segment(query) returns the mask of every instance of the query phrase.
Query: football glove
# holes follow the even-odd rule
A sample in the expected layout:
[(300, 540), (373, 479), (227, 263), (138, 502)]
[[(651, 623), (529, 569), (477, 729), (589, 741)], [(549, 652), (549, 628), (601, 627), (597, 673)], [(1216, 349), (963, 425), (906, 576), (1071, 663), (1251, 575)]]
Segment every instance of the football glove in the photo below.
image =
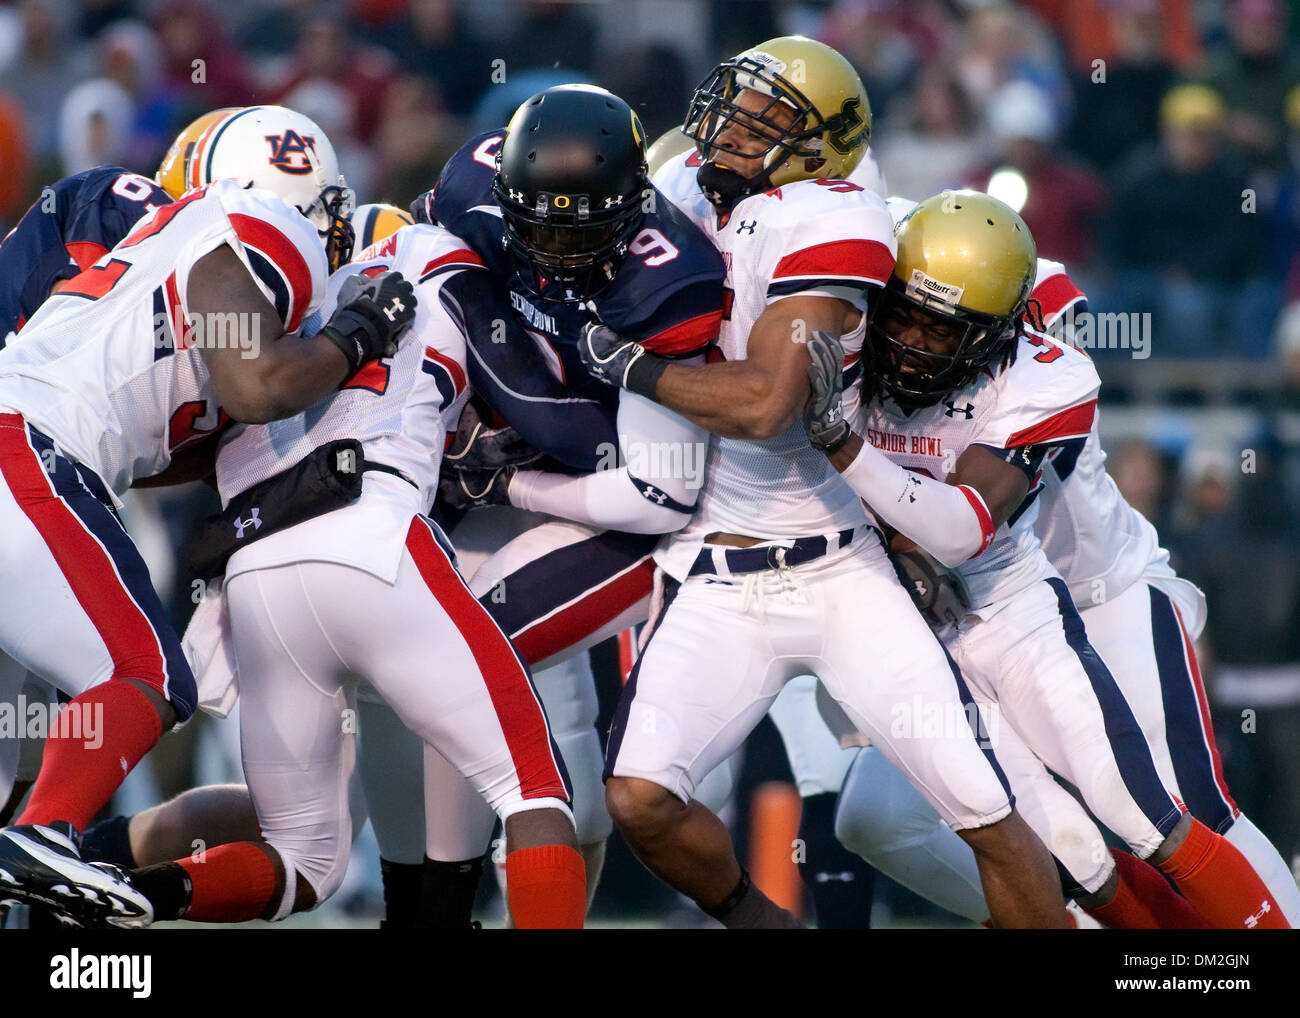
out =
[(839, 450), (847, 441), (852, 431), (842, 416), (841, 403), (843, 387), (843, 369), (844, 351), (838, 339), (825, 331), (818, 330), (813, 332), (807, 343), (810, 360), (808, 371), (811, 392), (804, 409), (804, 422), (811, 444), (829, 456)]
[(538, 460), (542, 454), (526, 442), (513, 427), (492, 428), (484, 421), (472, 399), (463, 409), (453, 442), (444, 454), (444, 462), (460, 470), (494, 470), (505, 465), (520, 465)]
[(578, 346), (580, 356), (589, 373), (605, 383), (630, 390), (652, 400), (659, 379), (668, 365), (668, 360), (649, 352), (639, 343), (625, 339), (599, 321), (591, 321), (583, 328)]
[(452, 509), (470, 509), (498, 505), (509, 505), (508, 488), (518, 468), (511, 465), (492, 470), (462, 470), (449, 465), (443, 469), (439, 479), (439, 493), (443, 502)]
[(343, 284), (340, 290), (337, 309), (319, 333), (336, 345), (348, 360), (353, 372), (369, 361), (396, 353), (398, 339), (414, 319), (417, 302), (412, 285), (397, 271), (386, 271), (371, 278), (360, 272), (350, 276)]

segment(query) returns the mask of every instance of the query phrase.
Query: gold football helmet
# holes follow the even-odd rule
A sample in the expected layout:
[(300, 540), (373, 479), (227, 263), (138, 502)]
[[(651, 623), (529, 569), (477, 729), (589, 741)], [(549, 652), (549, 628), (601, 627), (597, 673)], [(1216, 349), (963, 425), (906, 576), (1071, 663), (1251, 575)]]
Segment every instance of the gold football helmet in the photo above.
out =
[(414, 219), (410, 213), (393, 205), (378, 203), (360, 205), (352, 214), (351, 219), (357, 250), (367, 248), (386, 239), (402, 228), (414, 224)]
[(658, 138), (650, 147), (647, 152), (648, 173), (652, 176), (671, 159), (695, 148), (695, 141), (684, 132), (682, 127), (673, 127)]
[[(896, 227), (897, 260), (869, 329), (871, 373), (881, 392), (906, 410), (930, 405), (966, 385), (987, 365), (1009, 363), (1014, 356), (1037, 267), (1036, 245), (1025, 222), (1008, 205), (980, 191), (945, 191), (918, 204)], [(897, 337), (921, 329), (925, 341), (908, 343)]]
[(220, 120), (235, 108), (222, 108), (204, 114), (193, 121), (178, 134), (163, 159), (155, 175), (156, 182), (173, 198), (179, 198), (187, 189), (188, 165), (198, 140), (209, 127)]
[[(694, 92), (682, 131), (694, 139), (705, 161), (699, 173), (701, 187), (714, 204), (728, 209), (743, 197), (774, 187), (806, 179), (847, 177), (859, 163), (868, 146), (872, 119), (868, 97), (858, 74), (841, 54), (824, 44), (801, 36), (788, 36), (769, 40), (719, 64)], [(718, 153), (730, 150), (721, 136), (732, 123), (769, 142), (760, 170), (748, 178), (715, 162)], [(741, 93), (753, 90), (763, 101), (749, 100), (749, 109), (741, 105)], [(774, 116), (781, 105), (787, 113), (780, 121)]]

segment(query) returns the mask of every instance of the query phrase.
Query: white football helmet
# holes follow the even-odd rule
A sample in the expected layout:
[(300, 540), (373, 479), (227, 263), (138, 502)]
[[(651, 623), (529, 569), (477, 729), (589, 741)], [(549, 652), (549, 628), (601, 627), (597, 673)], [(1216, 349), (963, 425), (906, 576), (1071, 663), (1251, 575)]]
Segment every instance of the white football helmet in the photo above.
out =
[(350, 260), (354, 238), (349, 222), (355, 199), (340, 170), (335, 150), (325, 132), (310, 118), (281, 106), (252, 106), (236, 110), (209, 126), (196, 143), (188, 168), (187, 188), (199, 187), (220, 179), (232, 179), (242, 185), (270, 190), (304, 214), (315, 224), (327, 251), (331, 272)]

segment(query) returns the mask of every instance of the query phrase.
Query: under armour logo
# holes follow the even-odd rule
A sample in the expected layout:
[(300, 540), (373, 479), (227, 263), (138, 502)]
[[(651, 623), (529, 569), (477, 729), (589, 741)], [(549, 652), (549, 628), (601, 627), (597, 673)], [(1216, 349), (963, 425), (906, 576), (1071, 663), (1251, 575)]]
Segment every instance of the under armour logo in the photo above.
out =
[(259, 507), (253, 507), (249, 519), (243, 520), (237, 518), (234, 522), (237, 531), (236, 538), (241, 540), (245, 535), (245, 531), (247, 527), (251, 526), (256, 530), (260, 529), (263, 522), (259, 517)]
[(909, 476), (903, 492), (899, 497), (897, 501), (901, 502), (903, 497), (906, 496), (911, 504), (917, 500), (914, 491), (920, 486), (921, 482), (920, 478), (913, 476)]
[(667, 499), (667, 494), (656, 489), (648, 484), (642, 493), (644, 497), (661, 505), (665, 503)]
[(1246, 918), (1244, 925), (1248, 928), (1252, 928), (1256, 927), (1263, 916), (1271, 911), (1271, 904), (1266, 900), (1261, 903), (1261, 909), (1257, 912)]
[(524, 193), (511, 187), (508, 192), (511, 199), (519, 203), (523, 203), (525, 199)]
[(958, 408), (953, 401), (944, 401), (947, 408), (945, 412), (945, 416), (952, 417), (961, 412), (967, 420), (972, 419), (974, 409), (973, 404), (968, 403), (964, 408)]
[(604, 198), (604, 208), (608, 209), (616, 207), (621, 204), (623, 200), (623, 196), (620, 194)]
[(757, 224), (757, 220), (747, 221), (741, 220), (736, 231), (737, 234), (743, 233), (754, 234)]
[(389, 307), (384, 309), (384, 313), (390, 321), (396, 321), (397, 313), (406, 310), (405, 306), (399, 298), (394, 297), (390, 303)]

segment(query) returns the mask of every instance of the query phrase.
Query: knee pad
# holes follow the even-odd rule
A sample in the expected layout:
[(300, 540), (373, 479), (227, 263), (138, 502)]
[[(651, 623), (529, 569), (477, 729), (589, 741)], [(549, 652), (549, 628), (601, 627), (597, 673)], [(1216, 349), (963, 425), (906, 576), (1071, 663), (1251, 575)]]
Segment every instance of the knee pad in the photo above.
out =
[(943, 824), (937, 813), (894, 766), (875, 748), (861, 749), (849, 771), (840, 794), (835, 820), (835, 835), (845, 847), (869, 860), (874, 854), (887, 853), (921, 843)]
[(339, 832), (338, 836), (327, 837), (319, 830), (305, 830), (294, 836), (270, 835), (266, 839), (279, 856), (286, 876), (285, 890), (272, 920), (280, 920), (292, 913), (298, 879), (305, 881), (315, 893), (314, 910), (326, 901), (337, 891), (345, 876), (350, 855), (350, 832)]

